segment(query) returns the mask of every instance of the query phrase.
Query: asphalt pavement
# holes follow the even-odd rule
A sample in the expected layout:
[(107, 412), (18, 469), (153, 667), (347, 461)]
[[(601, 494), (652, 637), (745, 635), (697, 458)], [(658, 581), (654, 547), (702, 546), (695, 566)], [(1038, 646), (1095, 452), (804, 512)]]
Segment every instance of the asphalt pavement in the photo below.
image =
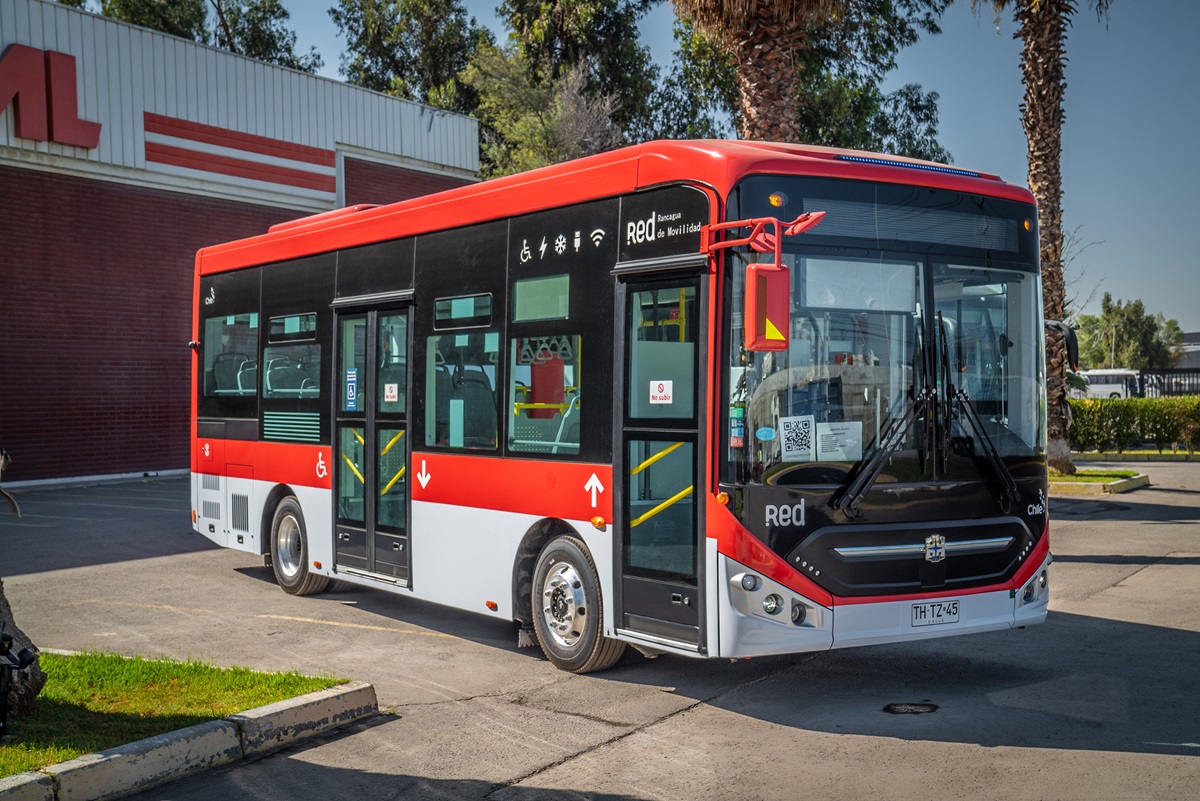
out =
[[(0, 518), (0, 574), (20, 625), (40, 647), (202, 658), (221, 664), (335, 673), (374, 685), (382, 714), (329, 736), (143, 793), (138, 799), (317, 798), (408, 799), (865, 799), (1195, 799), (1200, 796), (1200, 547), (1200, 462), (1144, 464), (1153, 485), (1121, 496), (1051, 498), (1051, 612), (1046, 624), (1024, 630), (816, 654), (741, 660), (646, 659), (632, 650), (610, 672), (580, 677), (555, 671), (535, 650), (517, 648), (514, 628), (487, 618), (365, 589), (295, 599), (279, 590), (259, 558), (214, 547), (190, 530), (186, 480), (20, 491), (23, 519)], [(937, 707), (923, 714), (889, 714), (889, 703)]]

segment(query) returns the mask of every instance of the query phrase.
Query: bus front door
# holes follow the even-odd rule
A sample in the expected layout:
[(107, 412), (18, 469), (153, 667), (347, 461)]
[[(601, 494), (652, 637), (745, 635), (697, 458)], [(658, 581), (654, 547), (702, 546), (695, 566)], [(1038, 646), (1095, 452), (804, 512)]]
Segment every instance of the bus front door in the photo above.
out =
[(407, 309), (339, 314), (337, 326), (337, 404), (335, 443), (335, 564), (338, 572), (359, 573), (408, 587), (410, 580), (408, 530), (409, 498), (406, 471), (409, 447), (407, 431), (409, 343)]
[(703, 600), (699, 578), (702, 562), (698, 460), (702, 453), (699, 424), (702, 412), (698, 382), (703, 322), (698, 312), (699, 280), (620, 283), (624, 309), (623, 353), (625, 386), (622, 418), (614, 448), (614, 476), (622, 476), (616, 513), (620, 542), (615, 544), (619, 586), (615, 621), (618, 629), (642, 639), (698, 650), (702, 641)]

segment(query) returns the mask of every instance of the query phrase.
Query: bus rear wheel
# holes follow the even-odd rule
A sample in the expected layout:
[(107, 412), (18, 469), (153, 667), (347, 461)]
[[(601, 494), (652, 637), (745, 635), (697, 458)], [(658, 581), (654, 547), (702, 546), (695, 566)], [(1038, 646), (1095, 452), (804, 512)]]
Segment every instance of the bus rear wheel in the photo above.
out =
[(300, 596), (319, 593), (328, 586), (328, 577), (311, 574), (308, 569), (308, 552), (307, 537), (303, 514), (298, 501), (294, 496), (287, 496), (281, 500), (276, 509), (271, 528), (271, 545), (272, 567), (277, 583), (287, 593)]
[(580, 674), (604, 670), (616, 663), (624, 651), (624, 643), (604, 637), (602, 632), (603, 620), (598, 573), (584, 543), (575, 537), (559, 536), (545, 545), (537, 559), (531, 596), (531, 609), (538, 641), (547, 659), (559, 669)]

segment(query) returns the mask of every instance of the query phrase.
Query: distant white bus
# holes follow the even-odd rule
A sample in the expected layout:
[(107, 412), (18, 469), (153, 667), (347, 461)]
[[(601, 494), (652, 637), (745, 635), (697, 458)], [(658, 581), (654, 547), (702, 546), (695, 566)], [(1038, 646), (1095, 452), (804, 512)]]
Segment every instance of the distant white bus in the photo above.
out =
[(1075, 392), (1079, 397), (1096, 398), (1115, 398), (1136, 397), (1140, 394), (1139, 387), (1139, 372), (1131, 369), (1099, 369), (1080, 371), (1079, 375), (1087, 379), (1088, 387), (1085, 392)]

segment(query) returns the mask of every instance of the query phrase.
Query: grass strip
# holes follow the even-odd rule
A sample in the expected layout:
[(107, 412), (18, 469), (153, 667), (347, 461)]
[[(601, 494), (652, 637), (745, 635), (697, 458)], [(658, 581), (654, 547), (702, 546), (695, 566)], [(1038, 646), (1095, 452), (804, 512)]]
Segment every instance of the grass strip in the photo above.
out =
[(1050, 480), (1054, 482), (1079, 483), (1109, 483), (1135, 477), (1139, 473), (1135, 470), (1118, 469), (1114, 470), (1090, 470), (1084, 469), (1070, 475), (1051, 470), (1049, 476)]
[(29, 771), (87, 754), (201, 723), (344, 683), (345, 679), (328, 676), (311, 677), (296, 673), (265, 673), (239, 667), (221, 668), (195, 660), (181, 662), (99, 653), (85, 653), (67, 656), (43, 653), (38, 657), (48, 679), (39, 697), (37, 712), (30, 718), (9, 721), (9, 736), (0, 747), (0, 778)]

